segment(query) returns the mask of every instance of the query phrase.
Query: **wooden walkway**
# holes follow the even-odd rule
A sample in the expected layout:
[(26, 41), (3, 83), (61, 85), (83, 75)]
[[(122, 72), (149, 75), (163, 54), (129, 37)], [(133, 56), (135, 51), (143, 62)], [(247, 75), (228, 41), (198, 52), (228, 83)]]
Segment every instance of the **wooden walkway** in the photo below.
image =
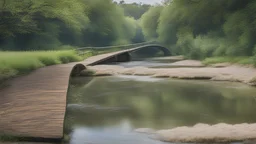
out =
[[(46, 67), (37, 70), (33, 72), (28, 75), (23, 76), (13, 79), (8, 82), (9, 86), (1, 90), (0, 91), (0, 135), (5, 134), (24, 137), (46, 138), (61, 139), (63, 136), (63, 125), (66, 106), (66, 97), (68, 88), (70, 73), (73, 68), (77, 63), (70, 63), (68, 64), (64, 64)], [(81, 63), (85, 65), (91, 65), (108, 58), (120, 54), (138, 49), (137, 47), (132, 49), (120, 51), (96, 56), (89, 58)]]
[(66, 96), (68, 87), (69, 77), (70, 72), (74, 64), (67, 64), (63, 65), (60, 65), (45, 67), (37, 70), (28, 75), (20, 77), (14, 79), (9, 82), (10, 86), (0, 91), (0, 132), (2, 133), (25, 137), (52, 138), (61, 138), (63, 134), (63, 123), (65, 111), (66, 103)]

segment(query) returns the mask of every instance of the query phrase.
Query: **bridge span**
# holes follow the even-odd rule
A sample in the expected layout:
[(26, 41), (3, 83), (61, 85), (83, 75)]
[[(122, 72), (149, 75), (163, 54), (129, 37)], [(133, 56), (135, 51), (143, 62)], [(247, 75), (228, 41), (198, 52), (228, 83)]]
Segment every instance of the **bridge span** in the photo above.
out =
[(8, 86), (0, 90), (0, 135), (9, 135), (32, 138), (47, 139), (59, 139), (63, 138), (64, 119), (66, 108), (66, 99), (70, 75), (74, 75), (85, 69), (88, 65), (92, 66), (93, 65), (102, 64), (110, 62), (121, 62), (130, 60), (130, 53), (141, 49), (150, 48), (156, 48), (161, 50), (167, 56), (171, 54), (168, 49), (158, 45), (146, 45), (138, 47), (105, 54), (94, 56), (80, 62), (45, 67), (37, 70), (27, 75), (12, 79), (7, 82)]
[(91, 57), (87, 59), (82, 63), (85, 65), (89, 65), (91, 66), (101, 64), (105, 64), (113, 62), (127, 62), (131, 60), (131, 53), (134, 52), (141, 50), (151, 49), (151, 48), (160, 50), (161, 51), (162, 51), (164, 56), (170, 56), (171, 54), (171, 52), (166, 48), (162, 46), (153, 44), (149, 44), (151, 45), (146, 45), (133, 48), (125, 50), (123, 50), (115, 52), (104, 54), (92, 57)]

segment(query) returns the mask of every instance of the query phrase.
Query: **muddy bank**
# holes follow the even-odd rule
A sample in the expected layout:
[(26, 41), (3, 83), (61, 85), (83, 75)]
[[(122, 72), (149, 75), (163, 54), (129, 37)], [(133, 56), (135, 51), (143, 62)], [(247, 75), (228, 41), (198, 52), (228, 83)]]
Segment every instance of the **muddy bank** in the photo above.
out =
[(225, 67), (204, 67), (196, 68), (192, 67), (186, 68), (158, 68), (160, 69), (155, 68), (139, 67), (125, 68), (121, 66), (109, 65), (95, 65), (97, 66), (92, 66), (87, 68), (94, 71), (94, 76), (111, 75), (115, 75), (117, 74), (128, 75), (149, 76), (161, 78), (168, 78), (189, 79), (204, 79), (218, 81), (223, 81), (240, 82), (256, 86), (256, 69), (251, 67), (246, 67), (235, 65), (233, 65)]
[(193, 127), (180, 127), (168, 130), (163, 130), (157, 131), (155, 132), (156, 136), (156, 139), (163, 141), (170, 142), (229, 142), (242, 141), (255, 140), (256, 138), (256, 124), (238, 124), (234, 125), (224, 124), (211, 125), (203, 124), (198, 124)]

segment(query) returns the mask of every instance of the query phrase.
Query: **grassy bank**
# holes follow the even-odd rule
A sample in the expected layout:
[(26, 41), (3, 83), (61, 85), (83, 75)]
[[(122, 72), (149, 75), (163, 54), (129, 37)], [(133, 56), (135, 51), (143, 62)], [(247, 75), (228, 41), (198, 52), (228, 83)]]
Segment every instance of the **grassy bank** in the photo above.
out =
[(90, 56), (90, 53), (82, 57), (77, 55), (77, 53), (73, 50), (64, 50), (62, 51), (38, 51), (18, 52), (0, 52), (0, 82), (1, 82), (9, 78), (19, 75), (28, 73), (36, 69), (46, 66), (65, 63), (73, 62), (82, 60), (84, 58)]
[(208, 65), (220, 63), (229, 63), (234, 64), (249, 65), (255, 65), (255, 61), (253, 57), (210, 57), (212, 58), (207, 58), (203, 60), (203, 64)]

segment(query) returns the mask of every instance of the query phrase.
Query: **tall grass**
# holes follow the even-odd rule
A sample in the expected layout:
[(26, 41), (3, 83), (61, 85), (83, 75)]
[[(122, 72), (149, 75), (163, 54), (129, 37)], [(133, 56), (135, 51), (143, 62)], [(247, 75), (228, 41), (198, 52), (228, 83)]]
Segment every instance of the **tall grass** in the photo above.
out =
[(82, 57), (77, 55), (77, 53), (73, 50), (65, 50), (61, 51), (37, 51), (17, 52), (1, 52), (0, 50), (0, 82), (8, 78), (18, 75), (30, 72), (36, 69), (46, 66), (65, 63), (79, 61), (83, 59)]

